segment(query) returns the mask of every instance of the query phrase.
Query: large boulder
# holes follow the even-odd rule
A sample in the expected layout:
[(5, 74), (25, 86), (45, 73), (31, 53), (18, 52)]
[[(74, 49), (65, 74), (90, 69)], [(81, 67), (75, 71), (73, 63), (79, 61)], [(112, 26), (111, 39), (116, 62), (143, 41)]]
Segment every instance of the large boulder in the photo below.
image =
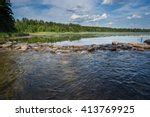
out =
[(150, 45), (150, 39), (146, 40), (143, 42), (149, 45)]

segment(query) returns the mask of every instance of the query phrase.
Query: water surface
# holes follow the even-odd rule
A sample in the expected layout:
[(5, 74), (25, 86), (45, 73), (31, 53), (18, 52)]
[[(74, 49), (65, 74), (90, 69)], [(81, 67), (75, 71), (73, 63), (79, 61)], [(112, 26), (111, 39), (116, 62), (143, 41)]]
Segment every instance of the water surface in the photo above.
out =
[(18, 52), (10, 52), (0, 51), (0, 99), (63, 99), (95, 99), (99, 100), (104, 99), (150, 99), (150, 52), (148, 51), (143, 52), (133, 51), (120, 51), (116, 52), (104, 51), (98, 51), (94, 53), (84, 54), (77, 53), (63, 54), (61, 55), (42, 52), (34, 52), (34, 51), (22, 53)]
[(143, 43), (145, 40), (150, 39), (150, 35), (146, 35), (142, 36), (107, 36), (97, 37), (93, 38), (95, 37), (89, 38), (82, 38), (78, 40), (71, 40), (59, 42), (54, 43), (57, 45), (67, 45), (65, 46), (72, 45), (86, 45), (99, 44), (97, 45), (102, 44), (111, 44), (113, 42), (129, 43), (133, 43), (131, 42), (138, 43)]

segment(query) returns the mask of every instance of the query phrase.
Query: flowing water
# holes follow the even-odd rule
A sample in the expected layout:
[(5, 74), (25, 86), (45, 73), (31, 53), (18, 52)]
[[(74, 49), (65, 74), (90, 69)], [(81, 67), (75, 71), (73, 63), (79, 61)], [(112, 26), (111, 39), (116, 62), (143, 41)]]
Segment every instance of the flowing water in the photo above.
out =
[[(59, 54), (51, 54), (47, 52), (37, 52), (33, 51), (27, 52), (13, 52), (0, 50), (0, 99), (63, 99), (98, 99), (96, 100), (105, 99), (150, 99), (150, 51), (138, 52), (140, 51), (119, 51), (115, 52), (107, 51), (97, 51), (93, 53), (83, 54), (79, 53)], [(103, 40), (99, 40), (100, 43)]]

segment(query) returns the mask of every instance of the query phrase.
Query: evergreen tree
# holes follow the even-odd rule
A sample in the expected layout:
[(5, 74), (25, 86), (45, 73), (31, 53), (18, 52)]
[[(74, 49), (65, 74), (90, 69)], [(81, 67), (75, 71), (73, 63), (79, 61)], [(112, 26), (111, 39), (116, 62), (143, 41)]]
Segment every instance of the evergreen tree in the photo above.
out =
[(15, 21), (13, 15), (13, 13), (11, 9), (11, 5), (10, 0), (0, 0), (0, 32), (10, 32), (14, 31), (14, 27)]

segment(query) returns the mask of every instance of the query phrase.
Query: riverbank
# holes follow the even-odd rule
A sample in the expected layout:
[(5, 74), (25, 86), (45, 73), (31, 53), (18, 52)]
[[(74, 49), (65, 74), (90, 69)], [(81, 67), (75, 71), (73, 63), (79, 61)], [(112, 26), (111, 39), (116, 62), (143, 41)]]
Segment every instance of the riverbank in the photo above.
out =
[(63, 46), (57, 45), (50, 43), (36, 43), (32, 44), (26, 43), (8, 42), (4, 44), (2, 44), (0, 45), (0, 49), (2, 49), (12, 51), (24, 51), (22, 52), (28, 51), (32, 51), (32, 50), (41, 52), (45, 51), (44, 52), (56, 53), (54, 54), (62, 53), (66, 53), (77, 52), (84, 53), (93, 52), (97, 50), (107, 50), (112, 51), (129, 50), (134, 50), (139, 51), (150, 50), (150, 45), (145, 43), (142, 44), (138, 43), (124, 43), (112, 42), (112, 44), (97, 45), (95, 44), (91, 45), (73, 46), (74, 45), (70, 46)]

